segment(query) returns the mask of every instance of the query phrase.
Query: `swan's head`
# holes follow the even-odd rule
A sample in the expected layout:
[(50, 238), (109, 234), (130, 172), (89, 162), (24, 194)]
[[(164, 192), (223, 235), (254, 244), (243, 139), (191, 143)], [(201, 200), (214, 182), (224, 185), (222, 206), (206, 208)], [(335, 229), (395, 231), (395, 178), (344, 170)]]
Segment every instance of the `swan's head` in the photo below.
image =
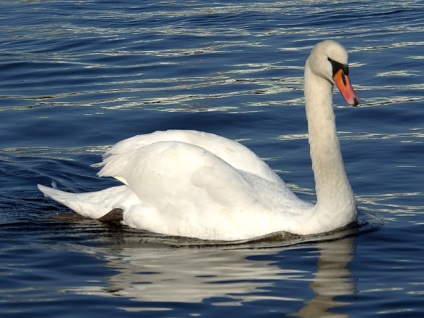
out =
[(346, 102), (356, 107), (359, 103), (359, 100), (351, 85), (349, 77), (348, 58), (348, 54), (344, 47), (337, 42), (332, 40), (326, 40), (319, 43), (313, 48), (309, 57), (307, 63), (314, 74), (326, 79), (334, 85), (335, 83)]

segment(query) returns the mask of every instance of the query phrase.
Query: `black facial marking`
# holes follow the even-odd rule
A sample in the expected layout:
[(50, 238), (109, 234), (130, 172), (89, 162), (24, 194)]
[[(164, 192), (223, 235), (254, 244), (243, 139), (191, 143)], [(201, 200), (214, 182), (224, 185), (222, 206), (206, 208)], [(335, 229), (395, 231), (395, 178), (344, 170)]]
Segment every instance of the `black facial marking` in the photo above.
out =
[[(349, 69), (347, 65), (345, 64), (340, 63), (333, 60), (328, 57), (328, 61), (332, 64), (333, 73), (333, 77), (341, 68), (343, 71), (344, 75), (349, 75)], [(343, 76), (343, 81), (345, 84), (345, 80)]]

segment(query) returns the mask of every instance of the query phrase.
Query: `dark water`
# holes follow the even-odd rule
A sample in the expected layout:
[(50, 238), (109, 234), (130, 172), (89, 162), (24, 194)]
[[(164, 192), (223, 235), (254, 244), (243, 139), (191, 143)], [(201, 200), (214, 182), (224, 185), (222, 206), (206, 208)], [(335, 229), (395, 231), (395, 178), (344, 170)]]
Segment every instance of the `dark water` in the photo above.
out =
[[(0, 136), (0, 311), (3, 317), (120, 317), (135, 316), (158, 317), (280, 317), (291, 314), (303, 317), (421, 317), (424, 313), (424, 274), (423, 117), (423, 56), (424, 5), (422, 1), (212, 1), (161, 1), (4, 1), (0, 3)], [(314, 186), (310, 166), (303, 101), (303, 64), (312, 46), (326, 37), (340, 41), (350, 51), (351, 77), (362, 103), (360, 108), (345, 107), (341, 96), (335, 96), (337, 122), (347, 170), (359, 203), (361, 217), (359, 228), (332, 235), (304, 240), (262, 242), (236, 246), (180, 247), (186, 243), (126, 228), (103, 225), (93, 221), (78, 221), (54, 217), (65, 208), (43, 197), (34, 185), (57, 183), (60, 188), (72, 191), (90, 191), (116, 184), (114, 180), (97, 178), (91, 164), (97, 162), (107, 146), (132, 135), (173, 128), (204, 130), (242, 141), (262, 157), (305, 199), (314, 200)]]

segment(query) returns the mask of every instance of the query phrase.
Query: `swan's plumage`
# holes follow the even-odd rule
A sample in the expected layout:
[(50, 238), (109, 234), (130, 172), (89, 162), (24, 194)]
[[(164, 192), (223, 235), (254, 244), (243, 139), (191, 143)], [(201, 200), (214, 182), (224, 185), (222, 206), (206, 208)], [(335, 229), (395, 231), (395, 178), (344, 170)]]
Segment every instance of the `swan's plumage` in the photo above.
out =
[[(347, 70), (347, 53), (337, 42), (323, 41), (314, 48), (306, 64), (305, 75), (305, 92), (309, 124), (312, 161), (317, 184), (318, 201), (316, 205), (300, 200), (268, 165), (243, 145), (216, 135), (202, 132), (172, 130), (137, 136), (119, 142), (106, 152), (102, 163), (95, 165), (101, 167), (99, 176), (115, 177), (125, 185), (91, 193), (73, 194), (50, 188), (38, 186), (43, 193), (82, 215), (97, 219), (116, 208), (123, 209), (123, 223), (129, 226), (165, 234), (195, 237), (203, 239), (230, 240), (250, 238), (278, 231), (285, 231), (298, 234), (310, 234), (324, 232), (346, 225), (355, 219), (356, 213), (355, 201), (344, 170), (335, 129), (331, 92), (334, 70), (328, 58), (335, 60)], [(346, 94), (342, 93), (353, 104), (357, 104), (357, 99), (349, 83)], [(320, 148), (331, 154), (323, 153)], [(324, 133), (325, 139), (319, 136)]]

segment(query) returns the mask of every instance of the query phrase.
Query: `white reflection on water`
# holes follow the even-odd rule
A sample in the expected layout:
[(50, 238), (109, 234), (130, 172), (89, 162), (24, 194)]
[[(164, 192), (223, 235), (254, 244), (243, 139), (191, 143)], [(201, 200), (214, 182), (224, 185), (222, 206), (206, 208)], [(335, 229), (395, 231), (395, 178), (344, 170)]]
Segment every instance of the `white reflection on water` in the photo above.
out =
[[(362, 132), (355, 132), (355, 133), (347, 131), (338, 131), (339, 139), (342, 140), (383, 140), (400, 139), (400, 142), (423, 143), (421, 139), (424, 137), (424, 129), (419, 127), (414, 128), (408, 128), (409, 132), (391, 133), (384, 133)], [(283, 141), (292, 140), (306, 140), (309, 136), (306, 134), (287, 134), (283, 135), (279, 135), (274, 139)]]
[[(125, 310), (152, 310), (152, 303), (157, 303), (156, 311), (172, 308), (159, 308), (164, 302), (199, 303), (209, 299), (214, 306), (240, 306), (248, 302), (266, 300), (276, 302), (273, 309), (281, 307), (282, 312), (295, 301), (300, 303), (296, 308), (302, 307), (295, 316), (307, 317), (314, 313), (317, 317), (322, 314), (340, 316), (329, 312), (329, 309), (345, 305), (334, 297), (348, 295), (355, 293), (355, 286), (347, 266), (353, 257), (354, 245), (352, 237), (341, 240), (317, 243), (317, 250), (303, 255), (301, 262), (308, 258), (316, 258), (316, 271), (312, 276), (308, 268), (292, 259), (293, 255), (284, 256), (292, 249), (304, 249), (300, 247), (294, 247), (279, 251), (266, 249), (262, 250), (185, 249), (129, 248), (114, 248), (106, 251), (107, 267), (116, 271), (117, 274), (108, 278), (104, 287), (88, 286), (63, 291), (102, 296), (117, 296), (126, 297), (141, 303)], [(314, 293), (313, 298), (304, 303), (304, 289), (293, 287), (310, 281), (309, 287)], [(273, 288), (272, 297), (266, 291)], [(297, 290), (302, 290), (302, 294), (298, 294)]]

